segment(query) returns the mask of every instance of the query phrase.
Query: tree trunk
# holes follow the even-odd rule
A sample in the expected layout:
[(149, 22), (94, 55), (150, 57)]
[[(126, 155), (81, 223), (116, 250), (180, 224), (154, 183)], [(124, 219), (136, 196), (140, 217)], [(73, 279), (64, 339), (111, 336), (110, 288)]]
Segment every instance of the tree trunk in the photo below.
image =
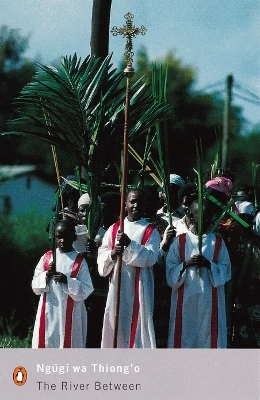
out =
[(233, 75), (229, 74), (227, 77), (226, 85), (226, 97), (224, 106), (223, 125), (222, 146), (222, 168), (226, 167), (227, 154), (228, 150), (228, 145), (230, 133), (230, 111), (232, 96)]
[(91, 49), (91, 55), (95, 55), (104, 59), (108, 55), (109, 51), (109, 36), (110, 14), (112, 0), (93, 0), (92, 16), (91, 35), (90, 47)]

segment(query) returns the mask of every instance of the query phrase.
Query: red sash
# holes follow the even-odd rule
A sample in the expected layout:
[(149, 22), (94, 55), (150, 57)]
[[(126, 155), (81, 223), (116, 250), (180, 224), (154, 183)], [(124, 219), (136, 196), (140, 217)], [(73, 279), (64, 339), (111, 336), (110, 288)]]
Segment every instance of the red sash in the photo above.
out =
[[(72, 328), (72, 317), (74, 305), (74, 301), (68, 294), (67, 300), (66, 313), (64, 335), (64, 341), (63, 348), (71, 348)], [(47, 295), (46, 291), (43, 295), (43, 299), (40, 318), (38, 348), (45, 348), (45, 343), (46, 321), (46, 295)], [(74, 262), (70, 276), (71, 278), (75, 278), (78, 273), (83, 260), (82, 254), (77, 254), (76, 258)], [(45, 271), (47, 271), (52, 254), (51, 250), (44, 254), (43, 266)]]
[[(112, 250), (114, 249), (115, 245), (116, 235), (120, 225), (120, 220), (116, 221), (113, 225), (112, 230)], [(109, 282), (111, 282), (113, 275), (114, 271), (114, 267), (109, 274)]]
[(114, 249), (115, 245), (116, 235), (120, 225), (120, 220), (119, 220), (113, 224), (112, 231), (112, 250)]
[[(178, 290), (178, 294), (175, 319), (174, 344), (174, 348), (181, 348), (182, 326), (182, 313), (184, 290), (184, 284), (182, 284)], [(217, 348), (218, 334), (218, 292), (216, 287), (212, 287), (212, 301), (211, 324), (211, 348)], [(180, 259), (182, 263), (185, 261), (185, 253), (186, 237), (186, 233), (179, 235), (179, 243)], [(212, 262), (216, 263), (217, 262), (220, 249), (221, 248), (222, 238), (216, 235), (216, 239)]]
[[(131, 326), (130, 339), (129, 348), (133, 348), (135, 340), (137, 328), (139, 312), (140, 307), (139, 296), (140, 271), (140, 267), (135, 267), (135, 280), (134, 299), (133, 306), (132, 319)], [(142, 237), (141, 245), (145, 245), (147, 242), (151, 234), (155, 228), (155, 226), (151, 224), (149, 224), (144, 232), (143, 239)], [(121, 221), (117, 221), (114, 225), (112, 229), (112, 249), (114, 248), (116, 236), (117, 231)]]
[[(184, 288), (184, 284), (183, 284), (179, 287), (178, 292), (178, 294), (176, 312), (175, 321), (174, 342), (174, 348), (181, 348), (182, 326), (182, 310), (183, 304)], [(180, 259), (182, 263), (185, 261), (185, 254), (186, 238), (186, 234), (182, 234), (180, 235), (179, 236), (179, 243)]]
[[(218, 336), (218, 291), (216, 287), (212, 287), (212, 303), (211, 324), (211, 348), (217, 348)], [(217, 263), (218, 257), (222, 242), (222, 238), (218, 236), (217, 235), (216, 239), (214, 252), (212, 260), (212, 262)]]

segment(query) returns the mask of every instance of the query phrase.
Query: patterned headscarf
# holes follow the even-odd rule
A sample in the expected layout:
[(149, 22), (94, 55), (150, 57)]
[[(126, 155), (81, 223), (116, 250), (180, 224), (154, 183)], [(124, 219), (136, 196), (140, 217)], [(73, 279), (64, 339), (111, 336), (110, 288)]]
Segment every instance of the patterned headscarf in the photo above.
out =
[(230, 197), (232, 192), (232, 189), (233, 185), (231, 180), (225, 177), (216, 177), (206, 182), (205, 187), (208, 188), (208, 187), (216, 190), (220, 192), (225, 193), (227, 197)]

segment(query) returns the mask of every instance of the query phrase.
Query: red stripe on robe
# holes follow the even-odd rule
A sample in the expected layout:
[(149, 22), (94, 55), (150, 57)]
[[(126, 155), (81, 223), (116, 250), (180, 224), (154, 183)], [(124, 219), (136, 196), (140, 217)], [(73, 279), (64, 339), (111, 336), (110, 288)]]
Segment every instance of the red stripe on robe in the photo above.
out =
[[(174, 343), (174, 348), (181, 348), (182, 324), (182, 313), (184, 290), (184, 284), (182, 284), (178, 290), (178, 296), (177, 303), (175, 320)], [(211, 348), (217, 348), (218, 334), (218, 291), (216, 287), (212, 287), (212, 301), (211, 324)], [(180, 256), (181, 262), (185, 262), (185, 254), (186, 234), (179, 235)], [(216, 263), (217, 261), (222, 241), (221, 237), (216, 236), (216, 239), (212, 262)]]
[[(140, 267), (134, 267), (136, 268), (135, 275), (135, 283), (134, 296), (133, 309), (131, 326), (130, 337), (130, 341), (129, 348), (133, 348), (135, 340), (138, 321), (139, 311), (140, 306), (139, 299), (139, 283), (140, 271)], [(145, 245), (149, 238), (152, 232), (155, 228), (155, 226), (151, 224), (149, 224), (146, 229), (143, 236), (141, 243), (141, 245)], [(118, 230), (121, 221), (117, 221), (113, 226), (112, 231), (112, 249), (114, 248), (115, 244), (116, 234)], [(113, 275), (112, 276), (113, 269), (110, 274), (110, 281), (111, 279)]]
[[(135, 340), (137, 328), (139, 312), (140, 306), (139, 297), (140, 267), (136, 267), (135, 280), (135, 290), (133, 308), (132, 319), (131, 328), (130, 341), (129, 348), (133, 348)], [(144, 233), (141, 243), (141, 245), (145, 245), (155, 227), (154, 225), (148, 225)]]
[[(175, 319), (174, 342), (174, 348), (181, 348), (182, 326), (182, 312), (183, 304), (184, 288), (184, 284), (183, 284), (179, 287), (178, 292), (178, 294)], [(179, 245), (180, 257), (181, 263), (184, 263), (185, 259), (185, 252), (186, 238), (186, 234), (183, 234), (179, 235)]]
[[(68, 295), (67, 301), (66, 314), (65, 324), (64, 341), (64, 348), (71, 348), (71, 342), (72, 320), (72, 316), (74, 305), (74, 300)], [(43, 295), (43, 299), (41, 311), (40, 320), (39, 333), (38, 348), (45, 348), (45, 343), (46, 321), (46, 297), (47, 293), (45, 292)], [(82, 254), (78, 254), (75, 260), (70, 276), (71, 278), (75, 278), (79, 271), (83, 258)], [(49, 261), (53, 252), (50, 249), (44, 256), (43, 266), (45, 271), (49, 270), (48, 269)]]
[[(116, 221), (113, 225), (112, 232), (112, 250), (113, 250), (115, 246), (116, 236), (118, 230), (120, 225), (120, 220)], [(109, 276), (109, 284), (111, 281), (113, 276), (114, 270), (114, 268), (113, 268), (110, 273)]]
[[(40, 319), (39, 329), (38, 348), (45, 348), (45, 341), (46, 321), (46, 293), (47, 295), (46, 291), (43, 295), (43, 299), (42, 303)], [(50, 259), (52, 255), (52, 251), (51, 250), (47, 252), (46, 252), (44, 256), (43, 265), (44, 271), (47, 271), (48, 269)]]
[[(212, 287), (212, 303), (211, 324), (211, 348), (217, 348), (218, 338), (218, 290), (216, 287)], [(212, 262), (217, 263), (219, 253), (221, 246), (222, 241), (221, 237), (217, 236), (216, 239), (214, 252), (212, 260)]]
[[(71, 344), (72, 334), (72, 317), (74, 306), (74, 301), (68, 294), (67, 302), (66, 315), (65, 322), (64, 343), (64, 348), (71, 348), (72, 342)], [(83, 258), (82, 254), (78, 254), (75, 260), (70, 276), (72, 278), (76, 278), (83, 260)]]

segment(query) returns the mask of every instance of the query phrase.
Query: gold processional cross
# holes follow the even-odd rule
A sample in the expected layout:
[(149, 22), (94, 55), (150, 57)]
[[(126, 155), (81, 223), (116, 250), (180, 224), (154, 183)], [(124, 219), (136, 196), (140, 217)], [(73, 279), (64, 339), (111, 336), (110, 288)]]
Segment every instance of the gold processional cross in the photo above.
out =
[[(127, 164), (128, 142), (128, 129), (129, 121), (130, 99), (130, 81), (134, 74), (133, 63), (132, 38), (139, 34), (144, 35), (147, 31), (145, 27), (136, 28), (132, 23), (134, 17), (130, 12), (125, 15), (126, 23), (122, 28), (113, 27), (111, 32), (114, 36), (121, 35), (126, 39), (125, 54), (126, 67), (124, 71), (126, 78), (126, 87), (125, 110), (125, 114), (124, 131), (123, 142), (122, 165), (121, 190), (120, 220), (120, 231), (124, 232), (125, 197), (127, 186)], [(113, 348), (117, 348), (118, 321), (119, 321), (120, 294), (122, 259), (122, 255), (118, 253), (117, 260), (116, 292), (114, 322), (113, 344)]]
[(121, 35), (126, 39), (125, 54), (126, 68), (124, 71), (125, 73), (134, 74), (134, 70), (132, 65), (133, 63), (133, 56), (134, 54), (132, 50), (133, 49), (132, 38), (139, 34), (144, 35), (146, 34), (147, 30), (143, 25), (139, 28), (135, 27), (132, 23), (134, 16), (129, 12), (124, 16), (126, 20), (126, 24), (121, 28), (118, 28), (114, 26), (111, 31), (111, 32), (114, 36)]

